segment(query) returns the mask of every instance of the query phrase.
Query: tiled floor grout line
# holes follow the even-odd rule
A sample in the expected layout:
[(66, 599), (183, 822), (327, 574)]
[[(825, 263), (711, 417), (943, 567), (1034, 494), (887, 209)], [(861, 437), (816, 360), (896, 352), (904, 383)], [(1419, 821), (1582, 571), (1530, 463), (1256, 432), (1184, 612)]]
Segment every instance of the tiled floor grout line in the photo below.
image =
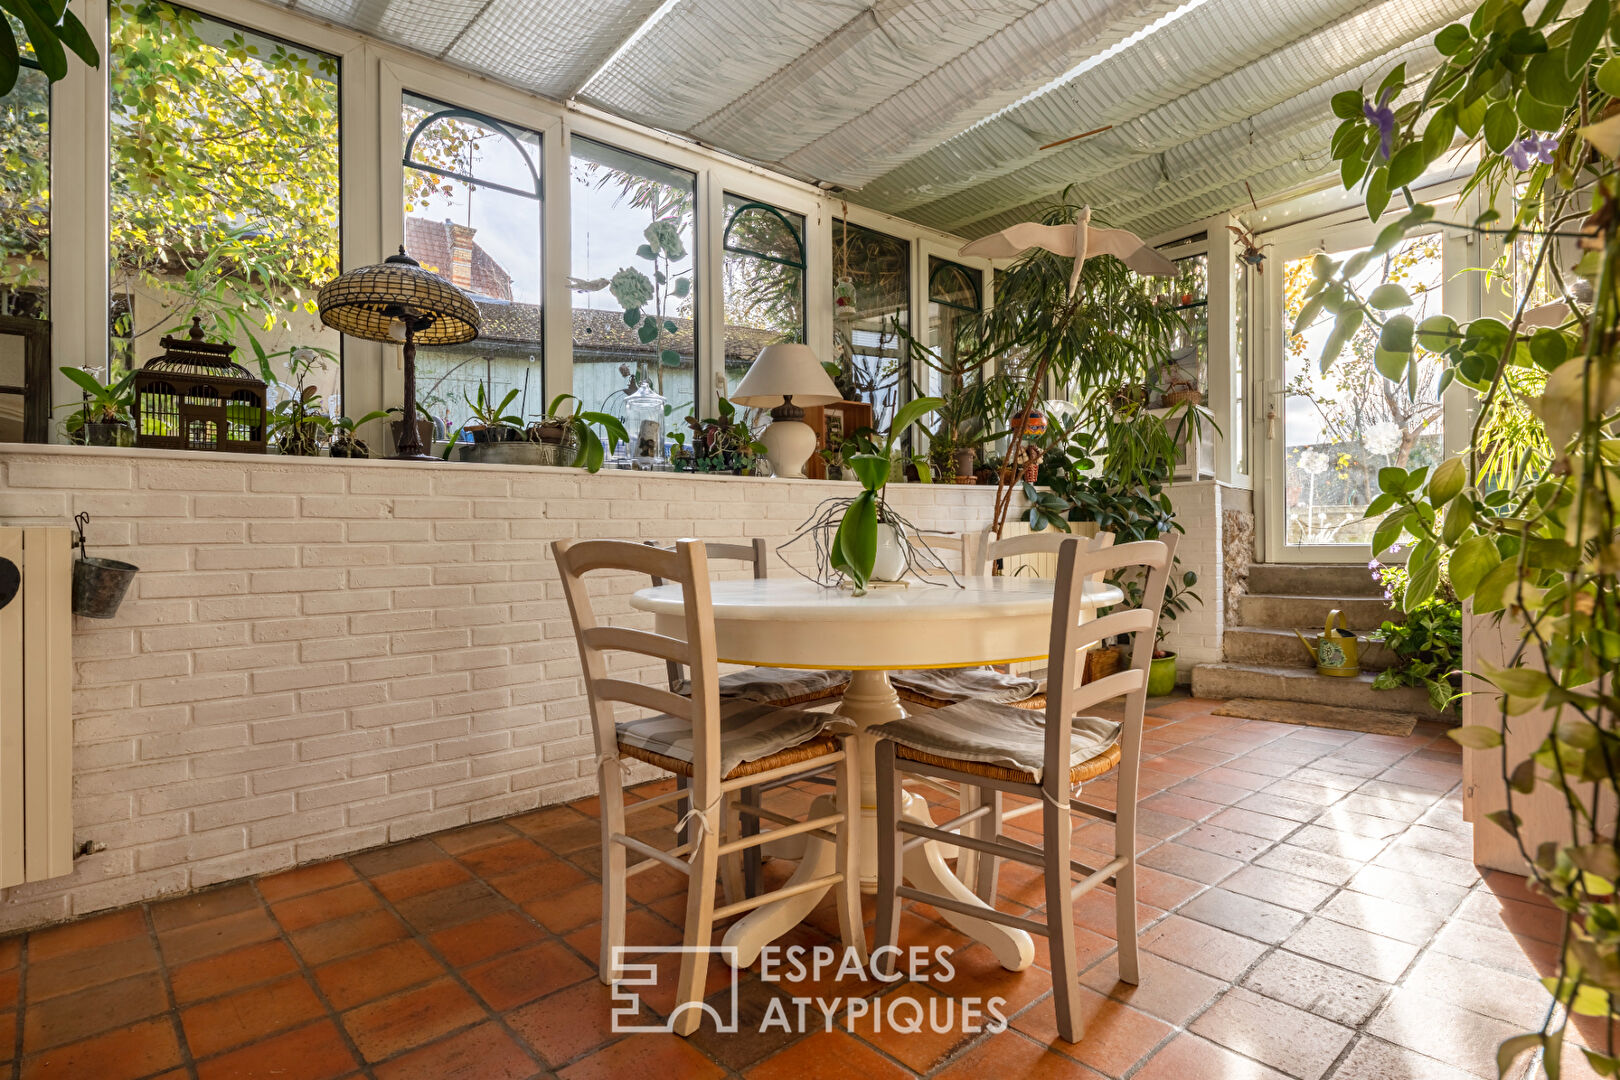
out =
[[(550, 1074), (551, 1070), (541, 1055), (506, 1019), (505, 1015), (491, 1006), (466, 979), (459, 966), (451, 963), (431, 940), (431, 935), (419, 932), (413, 924), (402, 916), (393, 903), (376, 885), (370, 876), (362, 873), (350, 866), (376, 896), (381, 906), (411, 930), (413, 940), (446, 969), (451, 977), (484, 1011), (488, 1020), (493, 1020), (535, 1064), (542, 1074)], [(544, 936), (542, 940), (554, 940), (568, 947), (559, 934), (555, 935), (502, 893), (490, 887), (484, 875), (466, 866), (459, 857), (429, 839), (443, 855), (473, 874), (473, 879), (481, 882), (503, 901), (516, 914), (532, 923)], [(485, 1021), (477, 1021), (446, 1033), (418, 1046), (412, 1047), (375, 1064), (382, 1064), (444, 1041), (471, 1029)], [(523, 837), (544, 850), (550, 850), (513, 829), (514, 838)], [(404, 990), (398, 990), (375, 1000), (384, 1000)], [(555, 988), (553, 994), (578, 984)]]
[[(181, 1062), (191, 1077), (196, 1078), (198, 1074), (195, 1059), (185, 1032), (167, 960), (164, 954), (161, 941), (157, 933), (151, 905), (144, 904), (142, 913), (148, 939), (153, 949), (168, 1004), (168, 1015), (175, 1034), (181, 1058)], [(153, 1075), (162, 1074), (167, 1068), (157, 1070)]]
[[(292, 940), (289, 932), (276, 915), (272, 906), (260, 888), (260, 878), (250, 880), (253, 892), (276, 930), (278, 938), (293, 958), (297, 970), (323, 1007), (345, 1045), (358, 1063), (360, 1075), (376, 1080), (371, 1065), (355, 1043), (342, 1021), (341, 1014), (334, 1006), (315, 977), (314, 971)], [(312, 1020), (309, 1024), (287, 1029), (277, 1035), (299, 1030), (320, 1021)], [(350, 869), (358, 876), (363, 876), (350, 865)], [(323, 890), (313, 890), (309, 895)], [(348, 865), (348, 859), (343, 859), (344, 864)]]

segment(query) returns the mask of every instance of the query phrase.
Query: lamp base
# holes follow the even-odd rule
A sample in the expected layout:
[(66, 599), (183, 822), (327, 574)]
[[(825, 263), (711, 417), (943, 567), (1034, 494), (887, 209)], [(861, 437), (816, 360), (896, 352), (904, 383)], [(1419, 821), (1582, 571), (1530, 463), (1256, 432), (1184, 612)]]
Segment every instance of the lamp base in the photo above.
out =
[(778, 419), (766, 428), (759, 438), (767, 448), (767, 456), (775, 476), (786, 478), (805, 478), (804, 465), (817, 448), (817, 439), (814, 429), (800, 420)]

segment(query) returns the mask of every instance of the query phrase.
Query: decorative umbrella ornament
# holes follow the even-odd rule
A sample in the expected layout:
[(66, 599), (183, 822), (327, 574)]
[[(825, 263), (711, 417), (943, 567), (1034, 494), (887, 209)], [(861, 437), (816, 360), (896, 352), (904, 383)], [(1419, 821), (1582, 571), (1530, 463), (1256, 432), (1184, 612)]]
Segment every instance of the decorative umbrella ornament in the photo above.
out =
[[(1037, 247), (1074, 260), (1064, 305), (1056, 319), (1058, 330), (1052, 340), (1059, 338), (1077, 309), (1083, 268), (1088, 259), (1103, 256), (1115, 257), (1138, 274), (1166, 277), (1175, 276), (1175, 264), (1128, 230), (1091, 227), (1091, 207), (1083, 207), (1071, 225), (1047, 225), (1037, 222), (1021, 223), (971, 242), (960, 249), (960, 257), (1007, 258)], [(1051, 354), (1043, 352), (1030, 367), (1029, 389), (1025, 406), (1019, 414), (1012, 433), (1006, 461), (1020, 462), (1024, 440), (1030, 435)], [(1003, 470), (996, 495), (992, 529), (999, 539), (1008, 514), (1017, 470)]]

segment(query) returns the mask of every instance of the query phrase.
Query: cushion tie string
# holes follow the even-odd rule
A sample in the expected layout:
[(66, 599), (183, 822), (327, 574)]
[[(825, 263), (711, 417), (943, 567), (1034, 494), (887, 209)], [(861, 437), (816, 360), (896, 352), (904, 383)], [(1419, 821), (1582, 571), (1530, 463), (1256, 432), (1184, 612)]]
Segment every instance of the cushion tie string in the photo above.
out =
[(722, 792), (707, 807), (699, 809), (694, 802), (688, 810), (680, 818), (674, 827), (677, 837), (690, 823), (696, 826), (697, 834), (687, 858), (689, 864), (694, 861), (706, 837), (713, 833), (707, 816), (720, 805), (726, 793)]

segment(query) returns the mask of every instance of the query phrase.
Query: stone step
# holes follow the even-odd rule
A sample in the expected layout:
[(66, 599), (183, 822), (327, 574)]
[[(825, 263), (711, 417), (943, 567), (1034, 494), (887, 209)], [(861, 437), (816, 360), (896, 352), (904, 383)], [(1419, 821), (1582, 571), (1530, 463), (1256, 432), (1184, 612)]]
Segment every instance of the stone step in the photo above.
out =
[(1450, 714), (1436, 713), (1429, 705), (1426, 691), (1411, 686), (1377, 691), (1372, 686), (1373, 674), (1366, 672), (1355, 678), (1319, 676), (1314, 669), (1224, 662), (1196, 665), (1192, 671), (1192, 695), (1197, 698), (1218, 699), (1238, 698), (1287, 701), (1311, 704), (1409, 713), (1427, 718), (1450, 719)]
[(1249, 567), (1248, 591), (1252, 594), (1303, 596), (1367, 597), (1382, 597), (1383, 590), (1363, 563), (1351, 564), (1254, 564)]
[[(1269, 666), (1311, 668), (1315, 666), (1293, 630), (1273, 627), (1228, 627), (1223, 633), (1223, 658), (1228, 662)], [(1380, 670), (1394, 663), (1394, 655), (1381, 643), (1370, 640), (1365, 634), (1358, 634), (1358, 651), (1360, 666), (1366, 670)], [(1307, 640), (1320, 633), (1319, 626), (1314, 632), (1306, 631)]]
[(1336, 608), (1342, 611), (1351, 630), (1369, 630), (1378, 628), (1386, 618), (1396, 622), (1403, 621), (1400, 613), (1392, 611), (1381, 595), (1374, 597), (1333, 597), (1318, 595), (1279, 595), (1250, 593), (1241, 598), (1238, 623), (1243, 626), (1280, 628), (1297, 627), (1303, 630), (1310, 628), (1320, 631), (1330, 611)]

